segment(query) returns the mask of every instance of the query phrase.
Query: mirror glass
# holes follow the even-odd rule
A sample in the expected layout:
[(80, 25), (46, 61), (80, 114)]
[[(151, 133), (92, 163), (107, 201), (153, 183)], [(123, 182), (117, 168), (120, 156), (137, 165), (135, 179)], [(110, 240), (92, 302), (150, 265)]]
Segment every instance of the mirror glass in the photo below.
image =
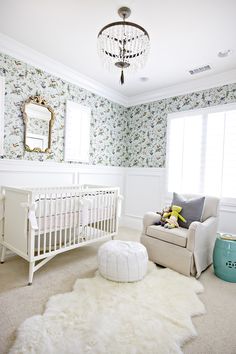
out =
[(25, 137), (25, 148), (27, 151), (42, 152), (50, 152), (51, 144), (51, 129), (54, 119), (54, 115), (52, 109), (45, 103), (47, 102), (37, 96), (29, 99), (25, 104), (24, 107)]

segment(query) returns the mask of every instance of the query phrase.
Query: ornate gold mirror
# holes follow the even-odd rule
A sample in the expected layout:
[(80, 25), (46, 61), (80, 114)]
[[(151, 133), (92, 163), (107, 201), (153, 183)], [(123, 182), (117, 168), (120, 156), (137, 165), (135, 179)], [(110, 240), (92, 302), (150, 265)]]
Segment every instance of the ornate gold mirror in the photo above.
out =
[(55, 117), (53, 110), (41, 96), (33, 96), (25, 101), (23, 108), (23, 117), (25, 126), (24, 143), (25, 150), (31, 152), (42, 152), (51, 153), (51, 137), (52, 127), (54, 123)]

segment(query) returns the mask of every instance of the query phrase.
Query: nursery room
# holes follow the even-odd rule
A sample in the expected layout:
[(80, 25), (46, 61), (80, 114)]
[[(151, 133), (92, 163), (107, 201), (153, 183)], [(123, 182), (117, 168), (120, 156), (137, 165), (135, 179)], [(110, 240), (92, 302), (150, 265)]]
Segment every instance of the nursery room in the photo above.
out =
[(86, 354), (235, 354), (236, 280), (236, 0), (149, 0), (145, 2), (138, 0), (49, 0), (0, 0), (0, 343), (0, 354)]

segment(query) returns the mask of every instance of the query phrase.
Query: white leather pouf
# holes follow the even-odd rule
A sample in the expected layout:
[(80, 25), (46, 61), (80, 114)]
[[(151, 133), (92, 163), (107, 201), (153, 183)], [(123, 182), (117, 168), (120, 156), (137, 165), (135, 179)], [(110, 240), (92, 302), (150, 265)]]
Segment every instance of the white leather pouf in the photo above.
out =
[(105, 278), (113, 281), (122, 282), (134, 282), (140, 280), (145, 276), (147, 269), (148, 257), (146, 249), (141, 243), (129, 241), (111, 240), (102, 245), (99, 249), (98, 254), (98, 266), (100, 274)]

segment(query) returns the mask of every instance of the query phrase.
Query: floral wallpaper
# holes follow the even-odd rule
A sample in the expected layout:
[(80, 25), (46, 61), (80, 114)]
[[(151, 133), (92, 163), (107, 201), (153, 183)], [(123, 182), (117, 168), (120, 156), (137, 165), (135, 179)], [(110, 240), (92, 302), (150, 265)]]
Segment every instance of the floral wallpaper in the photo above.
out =
[[(13, 159), (44, 160), (50, 160), (58, 162), (62, 162), (64, 158), (64, 129), (66, 100), (71, 100), (90, 107), (92, 112), (91, 125), (90, 164), (99, 164), (115, 166), (122, 166), (127, 159), (126, 139), (127, 133), (127, 121), (124, 117), (124, 107), (61, 79), (13, 58), (7, 55), (0, 53), (0, 75), (5, 77), (5, 115), (4, 146), (5, 154), (3, 158)], [(54, 109), (56, 118), (52, 133), (52, 153), (48, 154), (41, 153), (25, 152), (23, 146), (24, 128), (22, 114), (22, 107), (25, 100), (31, 96), (39, 94), (48, 101), (49, 105)]]
[(49, 122), (41, 119), (35, 118), (30, 117), (28, 120), (27, 125), (27, 133), (37, 134), (42, 135), (46, 135), (44, 136), (48, 137), (49, 131)]
[[(130, 167), (134, 166), (141, 167), (165, 167), (166, 139), (167, 115), (173, 112), (206, 107), (221, 104), (236, 102), (236, 84), (226, 85), (207, 90), (192, 93), (185, 95), (164, 99), (149, 103), (126, 108), (61, 79), (4, 54), (0, 54), (0, 75), (5, 77), (5, 123), (4, 140), (5, 154), (2, 158), (16, 159), (63, 161), (65, 109), (66, 100), (71, 100), (90, 107), (92, 112), (91, 125), (90, 164), (97, 164)], [(31, 96), (38, 94), (42, 95), (54, 109), (56, 118), (52, 133), (52, 154), (24, 152), (23, 144), (24, 129), (21, 109), (24, 101)]]
[(167, 115), (172, 112), (183, 111), (211, 106), (236, 102), (236, 84), (232, 84), (192, 93), (185, 95), (164, 99), (147, 104), (143, 104), (127, 108), (126, 114), (128, 121), (128, 130), (129, 134), (127, 138), (127, 149), (129, 158), (128, 163), (130, 167), (134, 166), (143, 167), (165, 167), (166, 141)]

